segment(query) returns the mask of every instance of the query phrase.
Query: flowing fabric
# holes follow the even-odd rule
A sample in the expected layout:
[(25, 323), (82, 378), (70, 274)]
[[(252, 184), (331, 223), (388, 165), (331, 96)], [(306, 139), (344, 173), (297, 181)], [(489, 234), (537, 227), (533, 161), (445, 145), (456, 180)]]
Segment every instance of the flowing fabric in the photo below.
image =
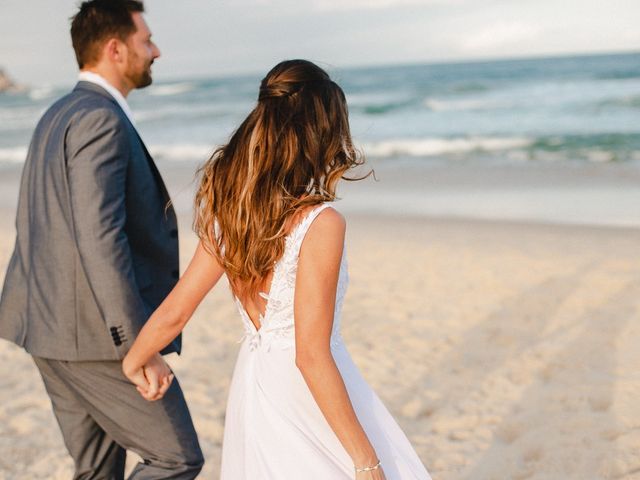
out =
[[(275, 265), (269, 294), (261, 294), (267, 301), (265, 312), (260, 317), (260, 329), (257, 330), (239, 299), (235, 298), (245, 331), (231, 383), (227, 406), (222, 454), (221, 480), (353, 480), (355, 476), (353, 462), (323, 416), (295, 362), (294, 317), (294, 294), (299, 252), (306, 233), (314, 219), (328, 204), (323, 204), (310, 211), (287, 237), (284, 255)], [(348, 282), (346, 256), (343, 250), (338, 282), (331, 345), (332, 355), (342, 376), (356, 414), (381, 461), (388, 480), (430, 480), (430, 476), (403, 432), (375, 393), (366, 382), (353, 362), (340, 336), (340, 313)]]

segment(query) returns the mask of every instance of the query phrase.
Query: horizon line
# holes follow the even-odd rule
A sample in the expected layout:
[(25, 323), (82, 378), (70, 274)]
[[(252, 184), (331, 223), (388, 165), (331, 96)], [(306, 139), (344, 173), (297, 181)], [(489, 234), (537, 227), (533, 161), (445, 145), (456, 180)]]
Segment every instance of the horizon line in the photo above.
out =
[[(369, 63), (346, 65), (330, 64), (326, 62), (318, 61), (313, 62), (325, 65), (337, 70), (363, 70), (390, 67), (409, 67), (451, 65), (461, 65), (523, 61), (532, 60), (561, 59), (635, 55), (640, 55), (640, 49), (635, 47), (631, 49), (624, 49), (609, 51), (579, 52), (567, 52), (556, 54), (536, 54), (517, 56), (490, 56), (474, 58), (422, 60), (397, 62)], [(175, 77), (170, 76), (159, 78), (158, 83), (182, 80), (213, 79), (228, 79), (264, 75), (264, 72), (255, 70), (241, 70), (234, 72), (211, 74), (197, 74)]]
[[(611, 56), (640, 55), (640, 48), (606, 51), (582, 52), (566, 52), (555, 54), (542, 54), (544, 53), (516, 56), (490, 56), (471, 58), (463, 58), (422, 60), (378, 63), (366, 63), (351, 65), (341, 65), (318, 61), (314, 61), (328, 68), (338, 70), (364, 70), (388, 67), (399, 67), (397, 68), (428, 66), (455, 65), (468, 65), (488, 63), (505, 63), (521, 61), (600, 57)], [(202, 73), (180, 76), (161, 76), (157, 78), (156, 84), (173, 82), (178, 81), (208, 79), (212, 80), (219, 79), (227, 79), (259, 76), (265, 74), (262, 71), (247, 69), (234, 72), (226, 72), (206, 74)], [(14, 81), (17, 85), (29, 88), (36, 88), (46, 86), (57, 88), (67, 87), (77, 80), (73, 78), (66, 82), (48, 84), (35, 84), (23, 83), (13, 76), (10, 70), (6, 65), (0, 64), (0, 70), (10, 79)]]

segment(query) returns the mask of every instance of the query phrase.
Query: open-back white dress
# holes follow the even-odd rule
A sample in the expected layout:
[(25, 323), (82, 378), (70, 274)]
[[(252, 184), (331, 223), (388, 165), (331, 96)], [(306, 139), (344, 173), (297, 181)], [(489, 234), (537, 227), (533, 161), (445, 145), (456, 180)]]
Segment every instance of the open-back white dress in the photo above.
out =
[[(355, 476), (353, 463), (321, 412), (295, 362), (294, 319), (294, 295), (298, 256), (305, 235), (314, 219), (328, 204), (323, 204), (312, 209), (287, 237), (284, 254), (275, 266), (268, 295), (263, 294), (267, 302), (264, 315), (260, 317), (260, 330), (256, 329), (241, 302), (236, 298), (245, 333), (233, 374), (227, 406), (222, 453), (221, 480), (353, 480)], [(362, 377), (347, 351), (340, 334), (340, 313), (348, 282), (346, 256), (343, 252), (338, 281), (331, 345), (331, 351), (345, 384), (356, 414), (381, 461), (388, 480), (430, 480), (430, 476), (403, 432), (375, 393)]]

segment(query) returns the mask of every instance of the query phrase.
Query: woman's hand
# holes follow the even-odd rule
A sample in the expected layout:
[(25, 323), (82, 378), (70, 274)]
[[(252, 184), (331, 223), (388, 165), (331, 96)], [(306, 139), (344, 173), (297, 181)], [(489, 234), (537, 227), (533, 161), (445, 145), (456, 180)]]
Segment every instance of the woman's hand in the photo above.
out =
[(155, 354), (145, 366), (135, 369), (128, 369), (126, 359), (123, 363), (123, 371), (125, 375), (134, 385), (143, 398), (149, 401), (155, 401), (161, 399), (168, 389), (174, 379), (174, 375), (169, 367), (160, 354)]
[(208, 253), (203, 244), (199, 243), (193, 258), (186, 271), (177, 284), (144, 325), (121, 364), (125, 375), (137, 388), (141, 395), (147, 400), (152, 401), (160, 399), (168, 389), (173, 379), (172, 372), (159, 353), (168, 344), (180, 333), (198, 305), (207, 293), (217, 282), (224, 271), (213, 255)]

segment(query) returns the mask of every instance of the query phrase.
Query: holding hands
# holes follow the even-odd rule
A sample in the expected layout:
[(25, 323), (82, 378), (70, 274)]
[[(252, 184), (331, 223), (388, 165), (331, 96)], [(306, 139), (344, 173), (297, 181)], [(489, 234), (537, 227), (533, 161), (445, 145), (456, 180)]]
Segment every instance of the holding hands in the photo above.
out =
[(134, 385), (143, 398), (148, 401), (154, 401), (162, 399), (174, 379), (174, 375), (169, 366), (158, 352), (151, 358), (147, 364), (142, 367), (134, 369), (127, 368), (126, 359), (123, 363), (123, 371), (125, 375)]

